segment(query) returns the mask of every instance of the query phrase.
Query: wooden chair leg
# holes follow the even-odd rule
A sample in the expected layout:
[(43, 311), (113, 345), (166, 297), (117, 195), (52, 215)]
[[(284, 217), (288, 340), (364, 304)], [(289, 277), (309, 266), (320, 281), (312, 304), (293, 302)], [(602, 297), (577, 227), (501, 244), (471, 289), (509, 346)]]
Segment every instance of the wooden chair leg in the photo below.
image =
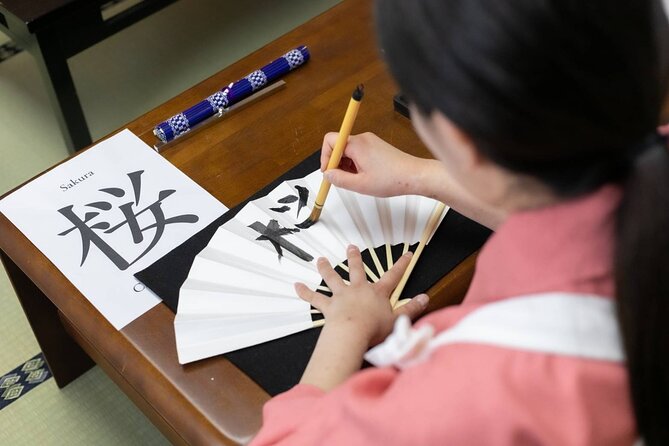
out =
[(92, 141), (88, 127), (68, 65), (66, 55), (61, 47), (61, 43), (58, 34), (43, 32), (35, 36), (33, 45), (27, 48), (34, 57), (40, 70), (46, 86), (51, 104), (66, 142), (71, 151), (75, 151), (90, 145)]
[(45, 358), (51, 372), (58, 386), (62, 388), (91, 368), (95, 364), (78, 344), (74, 342), (64, 329), (59, 317), (57, 308), (6, 254), (0, 250), (0, 259), (4, 266)]

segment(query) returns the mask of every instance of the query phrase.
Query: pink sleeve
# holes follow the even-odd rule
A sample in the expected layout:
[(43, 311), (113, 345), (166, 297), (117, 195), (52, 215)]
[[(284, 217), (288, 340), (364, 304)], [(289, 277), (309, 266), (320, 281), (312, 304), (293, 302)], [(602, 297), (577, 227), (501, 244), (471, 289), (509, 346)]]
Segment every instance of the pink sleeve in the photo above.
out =
[(513, 445), (525, 441), (532, 444), (632, 445), (634, 430), (628, 398), (625, 368), (617, 364), (517, 351), (477, 345), (453, 345), (440, 349), (428, 362), (400, 371), (389, 368), (370, 368), (357, 373), (337, 388), (327, 393), (313, 386), (299, 385), (267, 402), (263, 410), (264, 425), (251, 444), (255, 446), (333, 444), (357, 445), (378, 444), (390, 445), (427, 444)]
[(460, 417), (443, 417), (450, 409), (459, 414), (462, 402), (473, 396), (468, 388), (465, 392), (458, 379), (467, 374), (446, 379), (450, 365), (432, 361), (401, 371), (391, 368), (369, 368), (357, 373), (335, 389), (327, 393), (313, 386), (300, 385), (266, 403), (263, 413), (263, 427), (251, 444), (255, 446), (272, 445), (291, 445), (335, 444), (356, 445), (381, 444), (387, 445), (433, 444), (448, 440), (462, 439), (461, 434), (470, 430)]
[[(299, 384), (290, 390), (273, 398), (263, 407), (263, 427), (251, 443), (251, 446), (276, 445), (317, 444), (323, 441), (336, 431), (336, 437), (341, 440), (343, 435), (350, 440), (354, 438), (373, 437), (366, 426), (360, 425), (361, 431), (354, 432), (348, 427), (349, 433), (344, 433), (341, 429), (343, 420), (359, 410), (350, 411), (346, 408), (361, 408), (377, 402), (389, 385), (393, 383), (399, 373), (393, 369), (386, 369), (368, 369), (358, 373), (336, 389), (328, 393), (317, 387), (311, 385)], [(364, 424), (374, 421), (369, 418)]]
[(284, 439), (288, 439), (300, 426), (299, 420), (305, 419), (319, 399), (323, 397), (326, 393), (321, 389), (314, 386), (303, 384), (299, 384), (290, 390), (275, 397), (265, 404), (263, 410), (263, 427), (253, 440), (251, 445), (269, 445), (280, 444)]

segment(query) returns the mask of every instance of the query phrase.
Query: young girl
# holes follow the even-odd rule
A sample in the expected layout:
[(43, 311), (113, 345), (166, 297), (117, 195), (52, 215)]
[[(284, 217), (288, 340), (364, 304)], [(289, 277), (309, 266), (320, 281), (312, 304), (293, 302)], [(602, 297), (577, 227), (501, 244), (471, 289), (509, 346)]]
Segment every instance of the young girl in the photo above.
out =
[[(327, 321), (301, 383), (266, 403), (264, 425), (252, 444), (417, 445), (631, 445), (640, 438), (648, 445), (669, 445), (669, 276), (669, 148), (656, 131), (667, 83), (668, 30), (659, 0), (409, 0), (381, 0), (376, 7), (381, 45), (391, 71), (411, 103), (413, 125), (437, 160), (424, 160), (408, 156), (369, 133), (351, 137), (341, 167), (325, 174), (334, 185), (373, 195), (420, 194), (434, 197), (496, 230), (478, 257), (475, 276), (463, 304), (432, 313), (410, 328), (407, 318), (392, 312), (387, 299), (409, 261), (407, 256), (376, 285), (365, 282), (358, 248), (349, 247), (350, 286), (345, 285), (326, 260), (319, 260), (319, 271), (335, 295), (329, 299), (297, 283), (297, 294), (322, 311)], [(399, 311), (414, 317), (426, 306), (427, 296), (421, 294)], [(322, 160), (327, 160), (336, 135), (325, 137)], [(377, 344), (365, 357), (380, 367), (358, 371), (366, 351)]]

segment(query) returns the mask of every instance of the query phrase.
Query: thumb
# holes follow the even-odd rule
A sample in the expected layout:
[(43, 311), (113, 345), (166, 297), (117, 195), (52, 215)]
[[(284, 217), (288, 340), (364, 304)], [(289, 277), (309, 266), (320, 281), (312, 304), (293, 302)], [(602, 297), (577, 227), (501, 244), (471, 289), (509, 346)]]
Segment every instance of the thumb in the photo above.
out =
[(328, 181), (333, 185), (345, 189), (356, 190), (357, 180), (356, 176), (357, 174), (344, 171), (340, 169), (329, 169), (324, 174), (324, 178)]
[(395, 307), (394, 312), (396, 316), (403, 314), (407, 315), (411, 320), (413, 320), (423, 313), (427, 306), (429, 302), (429, 296), (426, 294), (420, 294), (411, 299), (405, 299), (398, 302), (399, 305)]

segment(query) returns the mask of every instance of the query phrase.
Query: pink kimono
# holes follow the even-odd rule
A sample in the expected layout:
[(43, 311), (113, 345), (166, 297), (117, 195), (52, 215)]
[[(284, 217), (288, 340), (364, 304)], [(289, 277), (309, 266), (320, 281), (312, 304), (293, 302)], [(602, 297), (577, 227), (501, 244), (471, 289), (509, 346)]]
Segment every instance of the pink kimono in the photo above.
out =
[[(315, 386), (299, 385), (269, 401), (264, 408), (264, 425), (251, 444), (256, 445), (496, 445), (633, 445), (636, 435), (624, 361), (600, 359), (475, 341), (459, 341), (437, 346), (424, 358), (400, 369), (390, 366), (366, 369), (357, 373), (328, 394)], [(620, 190), (612, 186), (605, 186), (589, 196), (553, 206), (513, 214), (489, 240), (478, 258), (475, 276), (462, 305), (434, 312), (416, 323), (416, 327), (431, 325), (437, 333), (450, 329), (476, 311), (516, 297), (555, 292), (577, 293), (595, 296), (591, 301), (610, 305), (614, 290), (612, 263), (613, 249), (614, 214), (620, 199)]]

